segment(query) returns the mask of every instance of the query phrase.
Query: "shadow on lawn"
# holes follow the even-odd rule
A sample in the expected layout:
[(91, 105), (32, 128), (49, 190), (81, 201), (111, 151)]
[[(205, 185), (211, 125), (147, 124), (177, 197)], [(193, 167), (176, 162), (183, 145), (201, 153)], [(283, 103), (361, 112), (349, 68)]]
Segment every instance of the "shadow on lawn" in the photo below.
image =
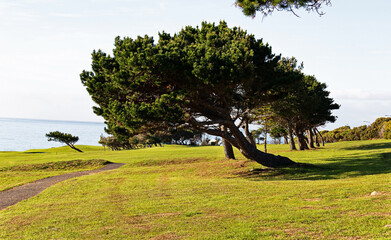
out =
[(374, 150), (387, 149), (391, 149), (391, 142), (386, 142), (388, 143), (372, 143), (363, 145), (348, 147), (342, 149), (349, 150)]
[[(297, 166), (278, 169), (263, 169), (261, 168), (250, 171), (239, 173), (237, 174), (241, 177), (247, 178), (256, 181), (273, 180), (315, 180), (336, 179), (368, 175), (382, 174), (391, 173), (391, 152), (381, 153), (377, 152), (364, 155), (360, 154), (352, 154), (342, 157), (338, 157), (326, 159), (324, 164), (310, 165), (312, 164), (304, 164)], [(348, 148), (354, 150), (360, 149), (367, 150), (373, 150), (378, 149), (391, 148), (391, 143), (380, 144), (366, 145), (363, 148), (359, 147), (355, 148)]]

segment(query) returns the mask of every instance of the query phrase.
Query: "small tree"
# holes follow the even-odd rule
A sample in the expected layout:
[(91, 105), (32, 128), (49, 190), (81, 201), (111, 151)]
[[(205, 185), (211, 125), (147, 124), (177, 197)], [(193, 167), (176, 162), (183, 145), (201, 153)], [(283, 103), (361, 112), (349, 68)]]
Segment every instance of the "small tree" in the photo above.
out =
[(48, 137), (48, 141), (53, 141), (67, 144), (70, 147), (75, 150), (79, 152), (83, 152), (82, 151), (74, 146), (74, 142), (75, 144), (79, 139), (79, 137), (71, 135), (72, 134), (67, 133), (63, 133), (58, 131), (53, 131), (55, 132), (50, 132), (46, 134), (46, 137)]
[(273, 126), (270, 130), (270, 135), (273, 139), (278, 141), (280, 144), (282, 136), (284, 139), (284, 143), (287, 144), (288, 142), (287, 137), (288, 139), (288, 134), (287, 130), (283, 127), (276, 125), (277, 126)]

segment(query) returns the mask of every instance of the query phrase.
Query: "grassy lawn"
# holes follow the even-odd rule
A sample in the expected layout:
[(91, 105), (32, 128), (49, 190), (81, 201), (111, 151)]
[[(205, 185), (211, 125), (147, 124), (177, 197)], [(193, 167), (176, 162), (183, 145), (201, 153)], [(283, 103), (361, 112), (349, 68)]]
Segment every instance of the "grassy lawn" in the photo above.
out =
[[(199, 147), (169, 146), (146, 149), (112, 152), (99, 147), (79, 146), (85, 153), (79, 153), (67, 147), (19, 152), (0, 152), (0, 190), (23, 184), (42, 178), (67, 172), (98, 168), (100, 164), (87, 164), (68, 167), (43, 168), (41, 164), (77, 160), (103, 159), (108, 161), (127, 163), (122, 168), (67, 180), (53, 186), (33, 198), (23, 201), (0, 212), (0, 239), (391, 239), (391, 141), (378, 140), (370, 141), (334, 143), (317, 150), (290, 152), (287, 145), (268, 145), (271, 153), (287, 156), (298, 162), (314, 164), (314, 167), (288, 168), (275, 170), (265, 169), (256, 163), (247, 161), (236, 152), (238, 160), (224, 160), (222, 147)], [(24, 164), (34, 164), (34, 168), (26, 168)], [(370, 196), (374, 190), (378, 194)]]

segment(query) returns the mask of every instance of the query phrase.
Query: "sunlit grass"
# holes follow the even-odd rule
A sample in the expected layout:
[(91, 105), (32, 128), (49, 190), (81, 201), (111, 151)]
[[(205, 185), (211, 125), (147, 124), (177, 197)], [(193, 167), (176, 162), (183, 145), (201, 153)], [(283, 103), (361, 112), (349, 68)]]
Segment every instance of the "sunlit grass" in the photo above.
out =
[[(391, 239), (391, 228), (385, 226), (391, 225), (391, 141), (378, 140), (374, 141), (350, 142), (329, 144), (317, 150), (290, 152), (287, 145), (268, 145), (270, 153), (287, 156), (295, 161), (315, 165), (300, 168), (264, 169), (259, 164), (245, 160), (237, 151), (238, 160), (224, 160), (222, 147), (200, 147), (168, 146), (155, 148), (113, 152), (99, 147), (79, 146), (85, 153), (79, 153), (67, 148), (33, 150), (40, 153), (0, 153), (0, 168), (26, 164), (33, 164), (80, 159), (99, 159), (127, 163), (123, 168), (68, 180), (55, 185), (36, 196), (0, 212), (0, 239), (201, 239)], [(37, 170), (35, 177), (42, 177), (46, 172)], [(371, 196), (372, 191), (377, 191), (377, 195)]]

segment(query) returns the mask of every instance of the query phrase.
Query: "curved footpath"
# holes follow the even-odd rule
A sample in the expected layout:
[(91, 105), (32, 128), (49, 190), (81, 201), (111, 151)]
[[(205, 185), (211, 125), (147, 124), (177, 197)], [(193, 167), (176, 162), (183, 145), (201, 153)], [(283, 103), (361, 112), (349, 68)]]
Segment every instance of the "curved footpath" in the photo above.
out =
[(29, 198), (34, 196), (38, 194), (47, 188), (57, 183), (68, 179), (85, 175), (88, 175), (108, 170), (116, 169), (126, 164), (123, 163), (111, 163), (99, 169), (86, 171), (68, 173), (66, 174), (41, 179), (31, 183), (10, 189), (0, 192), (0, 210), (4, 209), (21, 201)]

